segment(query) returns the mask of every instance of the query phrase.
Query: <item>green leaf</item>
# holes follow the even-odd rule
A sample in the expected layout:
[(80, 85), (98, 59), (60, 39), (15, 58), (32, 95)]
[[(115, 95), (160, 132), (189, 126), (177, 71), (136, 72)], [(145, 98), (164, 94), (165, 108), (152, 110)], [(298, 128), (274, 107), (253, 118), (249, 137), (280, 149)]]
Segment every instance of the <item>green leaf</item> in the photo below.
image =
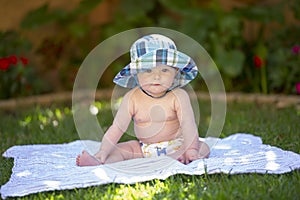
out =
[(220, 29), (221, 31), (227, 33), (225, 32), (229, 32), (235, 35), (238, 35), (239, 33), (240, 28), (241, 24), (241, 22), (239, 18), (232, 15), (228, 15), (226, 16), (225, 16), (221, 19), (220, 24)]
[(86, 14), (88, 13), (99, 4), (102, 0), (83, 0), (82, 2), (81, 0), (79, 7), (72, 11), (68, 12), (64, 10), (58, 9), (56, 9), (49, 11), (49, 7), (47, 3), (37, 9), (34, 10), (28, 13), (22, 21), (21, 23), (21, 27), (23, 28), (32, 29), (46, 24), (53, 21), (57, 21), (62, 24), (65, 24), (72, 20), (79, 15)]
[(240, 51), (238, 50), (234, 50), (228, 51), (221, 49), (220, 48), (216, 55), (218, 66), (220, 69), (222, 71), (227, 75), (232, 78), (236, 77), (241, 74), (243, 68), (243, 64), (245, 59), (245, 55)]
[(88, 25), (87, 24), (73, 23), (68, 26), (68, 30), (70, 31), (71, 35), (77, 38), (80, 38), (85, 36), (88, 31), (90, 31), (90, 29)]
[(100, 3), (103, 1), (101, 0), (82, 0), (79, 5), (79, 6), (74, 12), (74, 13), (79, 14), (86, 14), (88, 13), (93, 9)]
[(48, 13), (48, 6), (49, 5), (45, 4), (44, 5), (37, 9), (29, 12), (22, 21), (21, 23), (21, 27), (24, 28), (32, 29), (47, 23), (53, 20)]
[(244, 17), (251, 20), (263, 22), (261, 23), (268, 23), (274, 21), (276, 21), (282, 23), (284, 22), (284, 18), (281, 5), (273, 5), (271, 6), (251, 6), (243, 8), (240, 8), (234, 11), (235, 13), (236, 14), (242, 17)]
[(142, 16), (147, 12), (153, 9), (154, 5), (154, 1), (148, 1), (130, 0), (122, 0), (120, 3), (121, 9), (126, 15), (131, 17), (136, 16)]
[(261, 57), (261, 58), (265, 60), (267, 56), (268, 50), (266, 46), (263, 42), (259, 42), (257, 46), (255, 47), (254, 52), (255, 54)]

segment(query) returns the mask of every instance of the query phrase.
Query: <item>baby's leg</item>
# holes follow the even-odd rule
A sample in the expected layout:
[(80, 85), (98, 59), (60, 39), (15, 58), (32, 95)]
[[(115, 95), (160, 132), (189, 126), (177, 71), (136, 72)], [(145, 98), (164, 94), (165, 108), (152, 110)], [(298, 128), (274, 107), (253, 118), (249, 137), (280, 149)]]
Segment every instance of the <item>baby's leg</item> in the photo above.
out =
[[(109, 154), (104, 164), (117, 162), (130, 159), (139, 158), (143, 157), (139, 142), (137, 141), (134, 140), (130, 141), (117, 144), (113, 151)], [(96, 157), (91, 155), (85, 151), (83, 151), (82, 154), (77, 156), (76, 160), (76, 164), (79, 166), (93, 166), (103, 164)]]
[(124, 142), (120, 143), (116, 145), (115, 149), (110, 153), (105, 162), (105, 164), (110, 163), (126, 160), (137, 158), (142, 158), (143, 156), (143, 154), (139, 142), (135, 140), (130, 140), (132, 141)]

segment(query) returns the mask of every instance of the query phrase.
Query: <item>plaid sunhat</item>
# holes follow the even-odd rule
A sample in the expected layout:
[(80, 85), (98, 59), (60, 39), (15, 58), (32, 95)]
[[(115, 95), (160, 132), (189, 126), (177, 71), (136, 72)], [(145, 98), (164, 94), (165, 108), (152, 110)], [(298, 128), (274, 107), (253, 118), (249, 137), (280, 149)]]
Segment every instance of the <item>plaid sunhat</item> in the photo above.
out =
[(196, 65), (192, 58), (181, 52), (177, 50), (174, 42), (169, 38), (165, 36), (158, 34), (152, 34), (143, 37), (134, 42), (130, 49), (131, 62), (122, 69), (114, 78), (113, 82), (120, 86), (128, 88), (133, 88), (139, 85), (136, 80), (136, 74), (155, 67), (162, 64), (173, 67), (179, 69), (179, 74), (177, 78), (176, 84), (173, 88), (178, 86), (181, 87), (187, 84), (197, 76), (198, 70)]

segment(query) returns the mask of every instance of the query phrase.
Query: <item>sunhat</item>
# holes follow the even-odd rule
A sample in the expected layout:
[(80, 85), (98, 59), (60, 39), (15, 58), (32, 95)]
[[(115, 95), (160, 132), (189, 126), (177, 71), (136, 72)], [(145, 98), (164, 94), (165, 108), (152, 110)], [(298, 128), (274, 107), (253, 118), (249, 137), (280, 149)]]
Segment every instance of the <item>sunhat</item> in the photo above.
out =
[(198, 70), (196, 65), (192, 58), (185, 54), (177, 50), (175, 43), (169, 38), (165, 36), (158, 34), (151, 34), (143, 37), (134, 42), (130, 49), (131, 62), (122, 69), (114, 78), (113, 82), (120, 86), (127, 88), (133, 88), (139, 85), (138, 84), (136, 74), (145, 70), (150, 69), (162, 64), (179, 69), (177, 80), (172, 87), (172, 88), (185, 86), (187, 84), (197, 76)]

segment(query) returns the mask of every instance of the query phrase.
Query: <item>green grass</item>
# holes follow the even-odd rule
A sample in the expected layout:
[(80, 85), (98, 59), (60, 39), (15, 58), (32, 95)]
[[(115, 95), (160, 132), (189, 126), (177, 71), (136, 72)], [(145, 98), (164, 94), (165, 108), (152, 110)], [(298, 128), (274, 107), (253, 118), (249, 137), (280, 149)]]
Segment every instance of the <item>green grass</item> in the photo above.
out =
[[(115, 183), (93, 187), (69, 190), (48, 192), (30, 195), (18, 199), (206, 199), (300, 199), (300, 171), (296, 170), (290, 173), (279, 175), (250, 174), (232, 175), (221, 174), (194, 176), (180, 175), (175, 175), (170, 177), (165, 180), (153, 180), (132, 185), (116, 184)], [(14, 145), (22, 144), (61, 143), (68, 142), (79, 139), (74, 124), (70, 107), (66, 106), (52, 106), (49, 108), (36, 107), (25, 110), (17, 110), (14, 112), (8, 112), (0, 111), (1, 154), (8, 148)], [(288, 150), (300, 153), (300, 144), (299, 140), (300, 132), (300, 112), (293, 107), (277, 110), (273, 105), (235, 104), (228, 105), (225, 125), (221, 137), (225, 137), (231, 134), (240, 132), (250, 133), (262, 137), (264, 143), (276, 146)], [(1, 185), (8, 181), (11, 174), (11, 169), (13, 165), (13, 159), (7, 159), (0, 157), (0, 183)], [(108, 104), (103, 102), (101, 105), (99, 116), (100, 123), (102, 127), (108, 127), (113, 118)], [(210, 115), (209, 103), (205, 102), (200, 103), (201, 118), (200, 133), (207, 129)], [(121, 140), (125, 140), (131, 137), (125, 135)]]

